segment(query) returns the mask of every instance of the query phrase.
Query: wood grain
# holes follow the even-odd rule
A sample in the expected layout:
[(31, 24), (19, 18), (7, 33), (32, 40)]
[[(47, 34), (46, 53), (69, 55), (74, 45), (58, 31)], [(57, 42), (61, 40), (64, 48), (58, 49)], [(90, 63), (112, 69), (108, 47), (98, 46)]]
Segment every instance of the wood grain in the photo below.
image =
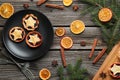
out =
[[(70, 25), (70, 23), (74, 20), (79, 19), (85, 22), (85, 25), (89, 25), (90, 26), (95, 25), (91, 20), (92, 18), (88, 15), (84, 16), (80, 15), (80, 12), (84, 10), (85, 5), (77, 1), (73, 3), (70, 7), (65, 7), (64, 10), (60, 11), (62, 10), (47, 8), (47, 6), (46, 8), (44, 4), (41, 6), (36, 6), (36, 1), (32, 2), (29, 1), (31, 0), (9, 0), (11, 1), (7, 0), (2, 1), (3, 3), (5, 2), (9, 2), (14, 6), (15, 10), (15, 12), (19, 11), (24, 9), (23, 6), (24, 3), (28, 3), (30, 5), (29, 8), (30, 9), (36, 10), (41, 12), (47, 16), (50, 20), (54, 27), (55, 26), (62, 25), (66, 26)], [(45, 3), (48, 3), (60, 5), (64, 5), (63, 4), (61, 1), (57, 0), (55, 1), (49, 1)], [(74, 4), (78, 4), (79, 8), (79, 10), (77, 11), (73, 11), (72, 7), (73, 7)], [(0, 25), (4, 25), (6, 21), (6, 19), (3, 19), (1, 16), (0, 19)]]
[[(98, 60), (98, 63), (94, 65), (92, 63), (93, 60), (96, 56), (99, 51), (101, 51), (101, 49), (105, 46), (106, 46), (104, 42), (102, 41), (101, 36), (100, 30), (99, 27), (86, 27), (85, 31), (81, 34), (77, 35), (72, 34), (70, 30), (69, 31), (69, 26), (66, 27), (62, 26), (65, 28), (66, 32), (66, 36), (68, 36), (72, 37), (74, 42), (73, 47), (69, 50), (65, 50), (66, 62), (69, 64), (73, 64), (74, 66), (74, 64), (78, 58), (82, 57), (83, 61), (83, 62), (82, 66), (86, 68), (87, 68), (87, 69), (91, 75), (94, 75), (97, 71), (104, 60), (106, 56), (105, 54), (99, 62)], [(50, 80), (58, 80), (59, 78), (57, 74), (56, 75), (57, 71), (57, 66), (56, 68), (51, 66), (52, 59), (53, 60), (57, 60), (58, 62), (58, 66), (62, 65), (60, 53), (60, 47), (59, 42), (61, 38), (56, 36), (55, 34), (54, 37), (54, 41), (52, 46), (47, 55), (45, 55), (42, 59), (38, 59), (37, 61), (30, 62), (30, 68), (36, 77), (36, 80), (39, 79), (38, 74), (39, 70), (45, 67), (49, 69), (50, 69), (50, 70), (52, 74), (52, 78), (51, 76)], [(0, 78), (6, 80), (9, 78), (11, 80), (26, 80), (26, 78), (21, 73), (17, 67), (13, 65), (0, 65), (0, 72), (1, 70)], [(99, 40), (92, 59), (91, 58), (89, 61), (88, 56), (90, 52), (93, 41), (93, 40), (96, 36)], [(84, 40), (86, 41), (86, 46), (82, 47), (81, 45), (80, 47), (80, 41), (81, 41)], [(0, 33), (1, 33), (3, 29), (3, 27), (0, 27)], [(2, 40), (0, 40), (0, 47), (2, 47)], [(58, 27), (53, 27), (54, 31)], [(0, 34), (0, 39), (2, 39), (2, 35)]]
[[(110, 66), (114, 63), (119, 62), (118, 55), (119, 53), (120, 55), (120, 43), (119, 43), (115, 45), (112, 50), (107, 57), (103, 63), (100, 68), (95, 75), (93, 79), (94, 80), (102, 80), (102, 77), (101, 79), (100, 75), (102, 72), (106, 74), (107, 75), (105, 79), (106, 80), (114, 80), (110, 75), (109, 70)], [(116, 80), (118, 80), (117, 78)]]
[[(30, 62), (30, 68), (35, 76), (36, 76), (37, 80), (38, 78), (39, 80), (38, 75), (39, 70), (43, 69), (41, 68), (46, 68), (50, 69), (50, 70), (52, 74), (51, 78), (48, 80), (55, 80), (55, 79), (57, 80), (58, 77), (57, 73), (56, 69), (57, 71), (57, 67), (52, 67), (51, 63), (53, 60), (57, 60), (58, 62), (58, 66), (62, 65), (60, 53), (60, 50), (56, 51), (49, 51), (47, 55), (43, 56), (45, 57), (36, 61)], [(87, 68), (90, 74), (94, 75), (99, 68), (101, 64), (106, 56), (105, 54), (103, 57), (103, 59), (102, 59), (95, 65), (92, 64), (92, 60), (94, 59), (89, 60), (88, 57), (87, 57), (90, 51), (73, 51), (65, 50), (65, 52), (66, 60), (68, 64), (72, 64), (74, 65), (77, 59), (79, 59), (81, 57), (83, 61), (82, 67)], [(4, 78), (2, 79), (7, 80), (9, 78), (11, 80), (27, 80), (21, 73), (18, 68), (14, 65), (0, 65), (0, 72), (1, 70), (0, 78)], [(95, 54), (96, 54), (100, 51), (95, 51)], [(95, 55), (93, 56), (95, 57)]]
[[(106, 45), (103, 40), (101, 34), (100, 27), (94, 25), (96, 24), (90, 20), (92, 19), (89, 14), (85, 16), (80, 15), (80, 12), (84, 10), (84, 6), (85, 7), (87, 6), (83, 4), (78, 0), (74, 0), (73, 4), (69, 7), (65, 7), (64, 10), (53, 9), (45, 7), (45, 3), (41, 6), (36, 6), (36, 2), (39, 0), (33, 0), (33, 2), (32, 2), (29, 0), (1, 0), (0, 3), (9, 2), (14, 6), (16, 12), (24, 9), (23, 6), (24, 3), (28, 3), (30, 5), (29, 8), (30, 9), (36, 10), (41, 12), (46, 15), (51, 22), (54, 30), (54, 32), (57, 27), (64, 27), (66, 31), (66, 35), (64, 36), (70, 36), (73, 40), (74, 43), (72, 48), (69, 50), (65, 50), (64, 53), (65, 51), (66, 60), (67, 64), (74, 64), (78, 58), (79, 59), (81, 57), (83, 61), (82, 66), (82, 67), (87, 68), (88, 72), (89, 70), (90, 75), (94, 76), (103, 62), (107, 55), (106, 53), (97, 63), (93, 65), (92, 62), (102, 48), (106, 46)], [(39, 71), (43, 68), (48, 68), (51, 72), (52, 75), (50, 79), (48, 80), (59, 80), (59, 78), (57, 74), (57, 68), (59, 67), (53, 67), (52, 68), (51, 63), (53, 60), (57, 60), (58, 62), (58, 66), (60, 66), (62, 65), (60, 53), (60, 47), (59, 42), (60, 44), (61, 37), (56, 37), (58, 36), (54, 35), (54, 39), (53, 44), (50, 49), (48, 53), (42, 58), (35, 61), (30, 62), (30, 67), (29, 67), (32, 71), (34, 75), (37, 78), (34, 80), (40, 80), (39, 76), (38, 75)], [(0, 65), (0, 80), (27, 80), (24, 76), (15, 65), (11, 65), (7, 64), (9, 65)], [(69, 27), (72, 21), (76, 20), (76, 19), (84, 21), (86, 27), (84, 32), (78, 35), (74, 35), (70, 30)], [(0, 17), (0, 48), (5, 48), (3, 45), (2, 36), (2, 32), (4, 28), (5, 23), (7, 19)], [(89, 59), (88, 58), (94, 38), (95, 38), (99, 39), (94, 53), (93, 58)], [(61, 5), (63, 6), (62, 0), (48, 0), (47, 3)], [(79, 10), (75, 12), (72, 8), (74, 4), (78, 4), (79, 8)], [(80, 46), (80, 42), (84, 40), (86, 42), (86, 46)], [(0, 58), (5, 58), (1, 53), (0, 53)]]

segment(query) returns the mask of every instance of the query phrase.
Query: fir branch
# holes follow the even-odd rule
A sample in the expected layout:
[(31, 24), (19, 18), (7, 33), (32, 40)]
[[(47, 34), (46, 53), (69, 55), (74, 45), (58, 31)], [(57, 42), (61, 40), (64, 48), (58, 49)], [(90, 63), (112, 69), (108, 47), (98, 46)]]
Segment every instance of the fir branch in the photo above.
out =
[(108, 52), (112, 49), (112, 48), (118, 41), (115, 40), (115, 36), (119, 35), (117, 33), (119, 32), (120, 26), (120, 19), (119, 17), (118, 21), (117, 21), (115, 26), (112, 26), (116, 28), (114, 30), (112, 36), (109, 42), (108, 49), (107, 53)]
[[(110, 51), (114, 45), (118, 42), (120, 38), (119, 39), (120, 34), (119, 36), (120, 32), (119, 33), (120, 25), (120, 18), (119, 20), (120, 16), (119, 13), (120, 15), (120, 4), (119, 3), (120, 1), (116, 0), (85, 0), (82, 2), (86, 2), (89, 6), (94, 8), (92, 12), (91, 11), (91, 16), (93, 16), (93, 21), (94, 19), (95, 23), (101, 27), (102, 34), (104, 39), (107, 44), (108, 48), (108, 51)], [(112, 20), (106, 23), (103, 23), (99, 21), (98, 16), (98, 12), (100, 8), (102, 8), (103, 7), (107, 7), (111, 9), (113, 13), (113, 17)], [(96, 5), (99, 7), (94, 7)], [(89, 4), (93, 4), (91, 5), (89, 5)], [(89, 14), (89, 11), (88, 12)]]
[(113, 33), (113, 37), (111, 38), (115, 38), (114, 37), (118, 31), (120, 26), (120, 17), (116, 23), (115, 28)]
[(98, 0), (97, 1), (93, 0), (82, 0), (80, 1), (89, 5), (96, 6), (97, 6), (101, 8), (102, 8), (104, 7), (100, 4), (99, 4)]
[(118, 18), (119, 18), (117, 14), (113, 11), (112, 13), (113, 15), (113, 19), (118, 20)]
[(101, 8), (105, 7), (104, 6), (104, 1), (106, 0), (101, 1), (103, 0), (98, 0), (100, 5), (101, 5)]
[(70, 74), (74, 73), (73, 68), (74, 67), (70, 64), (68, 64), (67, 69), (66, 67), (68, 74)]
[(96, 16), (94, 17), (98, 17), (94, 14), (97, 14), (100, 8), (98, 7), (96, 7), (96, 9), (95, 7), (91, 13), (91, 15)]
[[(120, 40), (120, 30), (119, 32), (120, 28), (120, 0), (82, 0), (83, 3), (84, 1), (84, 3), (89, 5), (89, 7), (94, 7), (93, 11), (92, 10), (91, 15), (96, 24), (100, 26), (101, 27), (102, 35), (102, 36), (107, 44), (108, 50), (107, 48), (107, 53), (111, 50), (114, 45)], [(100, 22), (97, 16), (98, 16), (98, 11), (100, 8), (104, 8), (102, 7), (106, 7), (111, 9), (113, 14), (112, 20), (111, 20), (108, 22), (104, 23)], [(95, 7), (96, 5), (99, 7)], [(90, 13), (89, 10), (88, 13)]]
[(101, 22), (97, 19), (95, 17), (94, 21), (95, 19), (95, 23), (97, 23), (100, 27), (101, 25), (102, 31), (102, 32), (107, 36), (105, 37), (109, 39), (110, 37), (110, 33), (108, 33), (108, 32), (105, 25), (101, 24)]
[(94, 0), (80, 0), (81, 2), (86, 3), (93, 6), (96, 6), (96, 3), (95, 5)]
[(113, 16), (113, 18), (117, 20), (118, 20), (118, 15), (116, 13), (118, 9), (116, 8), (118, 8), (117, 5), (118, 5), (115, 1), (113, 5), (111, 2), (111, 5), (107, 6), (112, 10)]
[(78, 59), (74, 67), (74, 71), (77, 71), (80, 67), (82, 63), (82, 59), (80, 57), (79, 61)]
[(64, 70), (62, 66), (61, 66), (57, 69), (57, 73), (60, 78), (60, 80), (65, 80), (63, 76), (64, 74), (63, 75), (64, 71)]
[(87, 69), (80, 67), (80, 66), (82, 63), (82, 59), (78, 59), (80, 60), (77, 60), (76, 64), (74, 66), (71, 64), (69, 64), (66, 68), (68, 77), (64, 77), (64, 73), (63, 75), (64, 70), (63, 72), (64, 69), (61, 65), (58, 69), (58, 71), (57, 69), (60, 79), (61, 80), (89, 80), (88, 77), (89, 77), (89, 73), (88, 73)]
[(103, 1), (103, 5), (105, 8), (106, 0)]
[(84, 16), (84, 15), (88, 14), (88, 12), (93, 10), (94, 8), (94, 6), (90, 7), (88, 7), (84, 10), (79, 13)]

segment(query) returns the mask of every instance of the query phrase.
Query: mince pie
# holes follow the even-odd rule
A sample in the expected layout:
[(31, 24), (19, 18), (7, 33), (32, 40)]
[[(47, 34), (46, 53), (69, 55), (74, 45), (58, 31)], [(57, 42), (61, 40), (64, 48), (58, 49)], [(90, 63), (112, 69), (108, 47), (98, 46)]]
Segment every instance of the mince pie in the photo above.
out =
[(110, 68), (110, 75), (114, 78), (119, 78), (120, 80), (120, 63), (118, 62), (113, 64), (112, 64)]
[(35, 48), (41, 45), (42, 41), (42, 37), (40, 33), (36, 31), (32, 31), (28, 33), (26, 37), (26, 43), (27, 43), (29, 47)]
[(32, 31), (36, 29), (38, 27), (39, 23), (39, 21), (37, 17), (32, 14), (28, 14), (22, 19), (22, 23), (25, 29), (29, 30), (27, 31)]
[(9, 34), (10, 39), (15, 42), (20, 42), (24, 40), (25, 36), (25, 32), (23, 28), (19, 27), (12, 27), (14, 28), (10, 29)]

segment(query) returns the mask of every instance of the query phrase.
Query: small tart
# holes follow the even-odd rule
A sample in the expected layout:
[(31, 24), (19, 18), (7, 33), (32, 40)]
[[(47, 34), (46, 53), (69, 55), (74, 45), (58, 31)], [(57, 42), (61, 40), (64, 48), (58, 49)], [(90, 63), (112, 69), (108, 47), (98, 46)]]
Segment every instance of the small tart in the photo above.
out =
[(110, 75), (114, 78), (120, 79), (120, 63), (115, 63), (111, 65), (110, 70)]
[(40, 33), (36, 31), (33, 31), (29, 32), (26, 36), (26, 43), (27, 43), (29, 47), (35, 48), (41, 45), (42, 41), (42, 37)]
[(10, 29), (9, 34), (10, 39), (15, 42), (20, 42), (24, 40), (25, 36), (25, 32), (23, 28), (19, 27), (12, 27), (14, 28)]
[(22, 19), (22, 23), (25, 29), (29, 31), (33, 31), (34, 30), (38, 27), (39, 23), (39, 21), (37, 17), (32, 14), (28, 14)]

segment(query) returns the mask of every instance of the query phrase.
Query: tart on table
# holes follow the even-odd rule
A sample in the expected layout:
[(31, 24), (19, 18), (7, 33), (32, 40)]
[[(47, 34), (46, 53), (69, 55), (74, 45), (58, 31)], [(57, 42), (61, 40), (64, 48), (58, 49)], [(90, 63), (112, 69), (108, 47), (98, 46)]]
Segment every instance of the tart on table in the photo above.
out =
[(27, 14), (24, 18), (23, 16), (22, 23), (23, 25), (26, 30), (31, 31), (36, 30), (34, 29), (38, 28), (39, 22), (38, 18), (34, 15), (32, 14)]
[(116, 62), (118, 63), (113, 63), (110, 68), (110, 75), (114, 78), (120, 79), (120, 63)]
[(25, 32), (23, 28), (17, 26), (12, 28), (11, 28), (9, 32), (9, 36), (12, 41), (16, 42), (20, 42), (24, 40), (25, 36)]
[(35, 48), (41, 45), (42, 41), (42, 37), (40, 33), (36, 31), (33, 31), (29, 32), (26, 36), (26, 42), (29, 47)]

